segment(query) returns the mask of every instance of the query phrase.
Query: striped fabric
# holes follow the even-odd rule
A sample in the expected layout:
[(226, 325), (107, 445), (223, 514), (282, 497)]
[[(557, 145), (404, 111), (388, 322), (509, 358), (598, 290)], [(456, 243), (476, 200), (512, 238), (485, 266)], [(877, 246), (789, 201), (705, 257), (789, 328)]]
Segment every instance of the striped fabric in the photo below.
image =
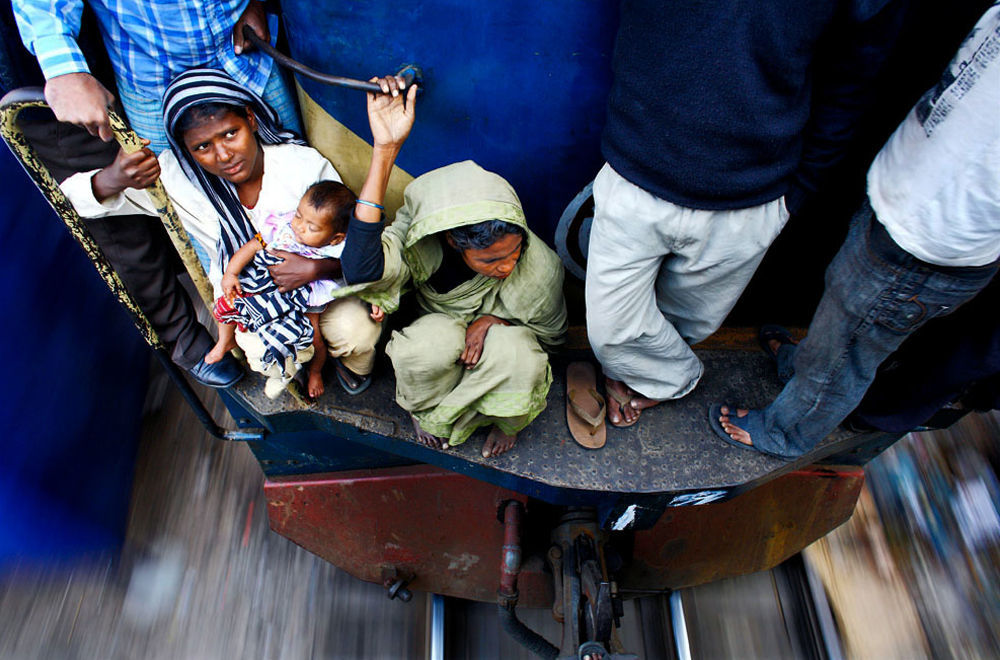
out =
[[(240, 202), (234, 184), (202, 170), (174, 132), (178, 122), (189, 108), (212, 102), (241, 107), (250, 105), (257, 119), (257, 136), (259, 141), (268, 144), (288, 143), (305, 144), (295, 133), (282, 129), (273, 110), (256, 94), (239, 85), (223, 72), (211, 69), (192, 69), (177, 77), (168, 87), (164, 96), (164, 124), (172, 149), (189, 180), (202, 190), (218, 212), (220, 220), (220, 241), (218, 247), (221, 266), (225, 268), (233, 254), (258, 233)], [(262, 360), (265, 367), (275, 362), (285, 368), (287, 358), (310, 345), (313, 338), (313, 328), (305, 314), (309, 289), (304, 287), (285, 293), (279, 293), (266, 267), (281, 260), (261, 250), (240, 275), (241, 287), (248, 296), (236, 299), (233, 304), (239, 316), (239, 322), (258, 335), (269, 350)]]
[[(311, 346), (315, 332), (306, 314), (309, 286), (304, 286), (282, 294), (271, 281), (267, 289), (233, 300), (233, 306), (240, 323), (260, 338), (267, 350), (261, 361), (265, 369), (272, 363), (277, 363), (287, 377), (293, 374), (285, 373), (288, 356), (293, 358), (297, 352)], [(262, 250), (255, 257), (254, 261), (245, 271), (260, 272), (264, 263), (278, 263), (279, 259)], [(247, 284), (243, 283), (246, 278), (241, 276), (241, 283), (247, 292)]]
[[(237, 56), (233, 50), (231, 36), (233, 27), (248, 5), (248, 0), (87, 0), (96, 15), (119, 85), (158, 102), (170, 79), (191, 67), (212, 66), (223, 70), (241, 84), (262, 94), (274, 61), (256, 50)], [(46, 79), (65, 74), (90, 71), (76, 41), (81, 23), (84, 0), (15, 0), (13, 8), (23, 43), (36, 56)], [(277, 24), (274, 17), (269, 17), (271, 34), (275, 36)]]

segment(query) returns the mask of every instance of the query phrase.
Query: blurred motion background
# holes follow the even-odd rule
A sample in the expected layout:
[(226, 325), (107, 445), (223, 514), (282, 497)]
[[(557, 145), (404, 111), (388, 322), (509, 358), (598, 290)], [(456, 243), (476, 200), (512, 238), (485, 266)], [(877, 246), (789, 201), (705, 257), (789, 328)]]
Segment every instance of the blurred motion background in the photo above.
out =
[[(93, 272), (93, 268), (5, 148), (0, 147), (0, 236), (7, 250), (0, 264), (5, 319), (0, 328), (5, 367), (0, 412), (0, 660), (310, 658), (428, 658), (431, 598), (417, 593), (409, 604), (389, 600), (381, 587), (357, 581), (269, 530), (260, 469), (245, 445), (214, 441), (202, 429), (148, 352), (126, 315)], [(949, 429), (909, 434), (866, 466), (867, 483), (851, 520), (781, 568), (681, 591), (684, 623), (693, 658), (1000, 658), (1000, 414), (970, 413)], [(883, 112), (867, 129), (875, 138), (854, 156), (854, 177), (908, 107), (935, 78), (985, 3), (958, 3), (944, 12), (927, 0), (901, 48), (895, 86), (884, 89)], [(825, 221), (792, 225), (775, 246), (820, 243), (819, 251), (785, 249), (800, 260), (766, 266), (734, 314), (735, 321), (763, 311), (781, 322), (788, 303), (766, 283), (786, 280), (788, 270), (820, 273), (842, 239), (845, 220), (863, 190), (846, 185), (816, 216)], [(494, 605), (447, 600), (445, 658), (532, 658), (499, 629)], [(630, 601), (620, 638), (626, 650), (645, 658), (675, 658), (671, 609), (664, 595)], [(556, 642), (559, 629), (546, 610), (521, 613), (528, 624)], [(232, 423), (215, 396), (201, 392), (223, 425)], [(930, 43), (923, 39), (931, 25), (949, 38)], [(810, 314), (816, 300), (804, 299), (803, 308)], [(825, 620), (826, 641), (816, 638)]]
[[(419, 658), (429, 654), (430, 598), (420, 593), (408, 604), (388, 600), (382, 587), (360, 582), (269, 531), (260, 470), (246, 447), (209, 438), (156, 364), (147, 378), (148, 354), (130, 323), (6, 150), (0, 156), (5, 192), (0, 228), (8, 246), (32, 245), (23, 255), (46, 262), (42, 277), (27, 277), (15, 254), (3, 262), (8, 315), (1, 332), (12, 369), (4, 385), (0, 518), (0, 659)], [(1000, 416), (973, 412), (947, 430), (910, 434), (867, 466), (867, 484), (852, 520), (795, 559), (822, 582), (835, 634), (824, 644), (811, 637), (804, 621), (827, 603), (805, 605), (791, 572), (779, 569), (681, 591), (692, 658), (805, 657), (891, 658), (1000, 657), (1000, 484)], [(493, 605), (447, 600), (445, 658), (532, 658), (499, 629)], [(673, 657), (672, 621), (665, 596), (630, 601), (620, 638), (626, 650), (647, 658)], [(528, 623), (556, 642), (559, 630), (547, 611), (523, 612)], [(216, 418), (230, 420), (214, 396)]]

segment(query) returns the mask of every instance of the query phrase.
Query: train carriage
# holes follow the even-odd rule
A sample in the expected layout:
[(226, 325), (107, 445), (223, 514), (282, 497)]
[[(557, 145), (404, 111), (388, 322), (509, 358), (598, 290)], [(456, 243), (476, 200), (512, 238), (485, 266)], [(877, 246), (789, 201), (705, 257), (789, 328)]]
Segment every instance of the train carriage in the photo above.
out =
[[(221, 430), (167, 356), (160, 341), (17, 126), (19, 112), (43, 104), (40, 90), (17, 90), (2, 100), (2, 135), (81, 244), (211, 432), (222, 440), (246, 442), (262, 468), (271, 529), (361, 579), (383, 584), (392, 598), (418, 590), (483, 601), (497, 600), (507, 630), (544, 656), (574, 656), (585, 642), (608, 643), (620, 614), (619, 601), (633, 594), (671, 590), (773, 567), (847, 520), (865, 480), (862, 465), (898, 439), (894, 434), (836, 431), (812, 453), (790, 463), (717, 442), (705, 419), (709, 402), (737, 398), (754, 407), (769, 402), (781, 386), (748, 327), (726, 327), (696, 349), (707, 368), (700, 386), (684, 399), (644, 411), (642, 424), (628, 429), (609, 428), (607, 446), (591, 452), (570, 441), (565, 419), (565, 364), (574, 359), (592, 359), (582, 326), (582, 282), (567, 277), (567, 295), (576, 322), (566, 347), (551, 358), (555, 377), (544, 412), (520, 434), (516, 448), (501, 457), (483, 459), (471, 441), (444, 452), (416, 443), (408, 415), (395, 404), (391, 368), (382, 363), (372, 388), (354, 397), (332, 386), (315, 402), (293, 389), (274, 401), (263, 395), (263, 378), (253, 372), (220, 394), (237, 427)], [(422, 65), (424, 87), (417, 126), (401, 156), (386, 199), (389, 214), (401, 205), (403, 188), (415, 175), (467, 157), (508, 178), (521, 197), (531, 227), (547, 241), (555, 241), (571, 273), (579, 274), (585, 262), (589, 182), (601, 165), (599, 147), (618, 3), (503, 3), (423, 2), (402, 22), (387, 4), (283, 2), (282, 11), (291, 56), (313, 70), (342, 72), (359, 78), (409, 62)], [(363, 105), (358, 93), (297, 75), (298, 96), (309, 142), (329, 158), (351, 188), (359, 188), (370, 156)], [(539, 639), (516, 620), (517, 606), (550, 607), (566, 631), (558, 647)], [(177, 243), (196, 283), (205, 277), (181, 236)], [(117, 138), (134, 149), (136, 137), (122, 124)], [(180, 226), (163, 203), (165, 223)]]

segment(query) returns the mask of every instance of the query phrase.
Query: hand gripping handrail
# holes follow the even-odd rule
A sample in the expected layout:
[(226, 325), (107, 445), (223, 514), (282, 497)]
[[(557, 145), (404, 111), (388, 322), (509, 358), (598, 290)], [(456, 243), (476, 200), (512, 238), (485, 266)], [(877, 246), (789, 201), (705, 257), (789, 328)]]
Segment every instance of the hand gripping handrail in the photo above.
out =
[(140, 309), (136, 301), (113, 269), (72, 205), (24, 135), (17, 123), (17, 118), (22, 110), (35, 107), (47, 107), (41, 88), (29, 87), (13, 90), (0, 99), (0, 133), (13, 153), (49, 203), (66, 225), (72, 235), (83, 248), (110, 290), (126, 308), (146, 342), (155, 349), (164, 349), (164, 345), (158, 335)]
[[(163, 225), (206, 307), (211, 310), (214, 303), (213, 289), (193, 248), (187, 232), (177, 215), (161, 181), (158, 177), (146, 190), (155, 207)], [(143, 148), (140, 138), (113, 110), (109, 109), (108, 114), (110, 124), (117, 142), (126, 153), (133, 153)]]
[[(378, 94), (382, 92), (378, 84), (319, 72), (295, 60), (279, 51), (264, 40), (248, 25), (243, 26), (243, 36), (257, 48), (274, 59), (280, 65), (313, 80), (324, 84), (349, 88)], [(415, 65), (408, 64), (402, 66), (396, 75), (404, 79), (403, 89), (399, 91), (404, 94), (411, 85), (416, 84), (422, 86), (418, 90), (418, 94), (422, 91), (423, 82), (421, 69)]]
[[(96, 242), (78, 214), (19, 127), (17, 119), (21, 111), (30, 108), (47, 108), (42, 89), (37, 87), (27, 87), (10, 91), (0, 101), (0, 134), (24, 169), (65, 224), (73, 237), (81, 246), (112, 293), (126, 309), (136, 326), (207, 431), (216, 438), (231, 440), (246, 440), (260, 435), (252, 432), (223, 430), (217, 423), (171, 359), (163, 342)], [(149, 191), (163, 223), (206, 304), (210, 307), (212, 303), (212, 290), (190, 243), (187, 233), (181, 225), (161, 183), (158, 179)], [(128, 153), (143, 148), (138, 137), (116, 114), (109, 110), (109, 116), (117, 141)]]

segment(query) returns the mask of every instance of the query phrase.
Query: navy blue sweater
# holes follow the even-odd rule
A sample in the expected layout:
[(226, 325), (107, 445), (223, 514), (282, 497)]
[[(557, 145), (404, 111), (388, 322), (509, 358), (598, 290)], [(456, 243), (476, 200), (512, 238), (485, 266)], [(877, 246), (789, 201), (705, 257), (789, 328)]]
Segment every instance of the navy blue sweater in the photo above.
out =
[(381, 236), (384, 226), (382, 222), (376, 223), (368, 223), (358, 220), (353, 213), (346, 234), (346, 246), (341, 258), (342, 275), (348, 284), (357, 284), (377, 281), (382, 277), (384, 268), (384, 257), (381, 241)]
[(602, 142), (603, 156), (619, 174), (652, 194), (685, 207), (704, 209), (743, 208), (771, 201), (787, 193), (786, 201), (792, 212), (807, 192), (817, 188), (825, 170), (837, 161), (870, 96), (871, 80), (887, 54), (898, 27), (899, 0), (624, 0), (614, 56), (614, 81), (609, 100), (609, 115)]

